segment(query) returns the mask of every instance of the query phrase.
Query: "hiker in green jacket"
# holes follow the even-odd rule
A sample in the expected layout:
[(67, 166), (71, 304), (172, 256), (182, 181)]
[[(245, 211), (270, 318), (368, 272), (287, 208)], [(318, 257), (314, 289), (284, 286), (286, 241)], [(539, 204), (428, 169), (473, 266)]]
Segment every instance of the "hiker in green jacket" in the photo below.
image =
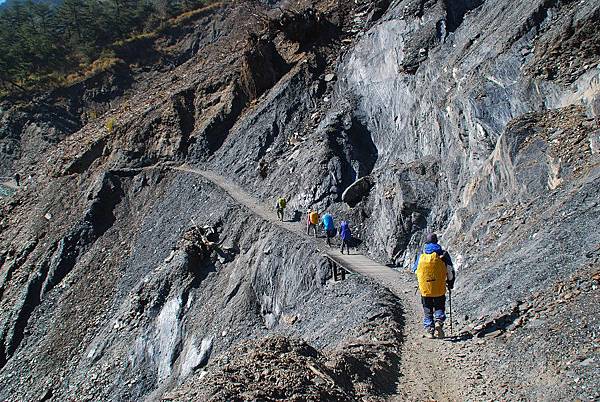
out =
[(286, 207), (286, 201), (285, 197), (279, 197), (277, 200), (276, 205), (277, 215), (279, 220), (283, 222), (284, 220), (284, 211)]

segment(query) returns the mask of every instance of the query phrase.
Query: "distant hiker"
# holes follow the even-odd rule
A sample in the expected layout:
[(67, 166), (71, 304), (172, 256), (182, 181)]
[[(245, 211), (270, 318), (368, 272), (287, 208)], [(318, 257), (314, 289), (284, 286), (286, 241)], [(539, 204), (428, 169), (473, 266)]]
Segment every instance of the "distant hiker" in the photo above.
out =
[(350, 248), (349, 244), (351, 239), (351, 232), (348, 224), (346, 221), (342, 221), (340, 225), (340, 231), (339, 229), (341, 240), (341, 246), (340, 250), (343, 255), (344, 250), (344, 246), (346, 247), (348, 255), (349, 253), (350, 255)]
[(328, 245), (330, 246), (331, 244), (331, 238), (335, 237), (336, 231), (332, 215), (329, 213), (325, 213), (322, 217), (321, 221), (326, 235), (326, 240)]
[(284, 211), (286, 207), (286, 199), (283, 197), (279, 197), (277, 200), (276, 205), (277, 215), (279, 220), (283, 222), (284, 220)]
[(17, 187), (20, 187), (20, 175), (19, 173), (15, 173), (14, 175), (14, 179)]
[(310, 230), (313, 228), (315, 237), (317, 237), (317, 226), (319, 222), (319, 215), (317, 211), (314, 211), (310, 209), (308, 210), (307, 219), (307, 234), (310, 235)]
[(417, 259), (413, 267), (413, 272), (416, 273), (424, 311), (424, 315), (423, 324), (428, 338), (444, 338), (443, 324), (446, 318), (445, 312), (446, 290), (446, 286), (452, 291), (455, 278), (455, 274), (450, 256), (438, 243), (437, 234), (431, 233), (427, 237), (423, 252)]

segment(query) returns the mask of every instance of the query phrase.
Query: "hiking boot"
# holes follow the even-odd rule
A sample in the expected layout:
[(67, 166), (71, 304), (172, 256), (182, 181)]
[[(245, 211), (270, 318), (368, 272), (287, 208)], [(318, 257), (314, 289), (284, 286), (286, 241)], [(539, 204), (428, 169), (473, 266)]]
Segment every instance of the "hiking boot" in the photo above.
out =
[(426, 329), (424, 335), (422, 335), (426, 338), (430, 339), (434, 339), (434, 333), (433, 329)]
[(443, 329), (443, 323), (438, 321), (438, 322), (435, 323), (435, 327), (434, 334), (436, 338), (444, 338), (445, 336)]

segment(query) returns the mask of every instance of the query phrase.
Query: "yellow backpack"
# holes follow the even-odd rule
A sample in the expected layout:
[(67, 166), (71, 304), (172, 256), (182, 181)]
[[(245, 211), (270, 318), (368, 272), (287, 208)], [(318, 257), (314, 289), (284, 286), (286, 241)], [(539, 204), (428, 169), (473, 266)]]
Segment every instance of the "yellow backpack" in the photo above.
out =
[(447, 270), (446, 265), (438, 254), (436, 252), (429, 254), (424, 253), (419, 257), (419, 261), (416, 273), (417, 275), (420, 293), (424, 297), (437, 297), (445, 295), (446, 289)]
[(311, 224), (318, 224), (319, 220), (319, 214), (316, 212), (314, 211), (310, 213), (309, 217)]

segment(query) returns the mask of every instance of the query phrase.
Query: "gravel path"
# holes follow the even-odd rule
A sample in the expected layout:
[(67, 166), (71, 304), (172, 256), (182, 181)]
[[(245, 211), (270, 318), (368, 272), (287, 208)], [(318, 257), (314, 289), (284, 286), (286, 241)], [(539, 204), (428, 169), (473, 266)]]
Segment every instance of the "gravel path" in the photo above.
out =
[(410, 400), (415, 401), (431, 400), (440, 401), (452, 401), (461, 400), (472, 394), (481, 383), (468, 355), (472, 353), (468, 344), (451, 339), (441, 340), (431, 340), (422, 337), (421, 317), (422, 311), (412, 275), (400, 272), (378, 263), (361, 254), (342, 255), (336, 247), (328, 249), (311, 236), (307, 235), (303, 224), (296, 222), (282, 222), (277, 219), (275, 212), (270, 210), (230, 180), (214, 172), (184, 165), (173, 169), (202, 176), (225, 191), (237, 202), (267, 221), (306, 239), (313, 240), (316, 249), (348, 270), (352, 271), (369, 278), (392, 291), (401, 301), (405, 312), (409, 314), (404, 331), (405, 337), (401, 346), (402, 350), (401, 375), (398, 384), (398, 394), (390, 398), (394, 401)]

